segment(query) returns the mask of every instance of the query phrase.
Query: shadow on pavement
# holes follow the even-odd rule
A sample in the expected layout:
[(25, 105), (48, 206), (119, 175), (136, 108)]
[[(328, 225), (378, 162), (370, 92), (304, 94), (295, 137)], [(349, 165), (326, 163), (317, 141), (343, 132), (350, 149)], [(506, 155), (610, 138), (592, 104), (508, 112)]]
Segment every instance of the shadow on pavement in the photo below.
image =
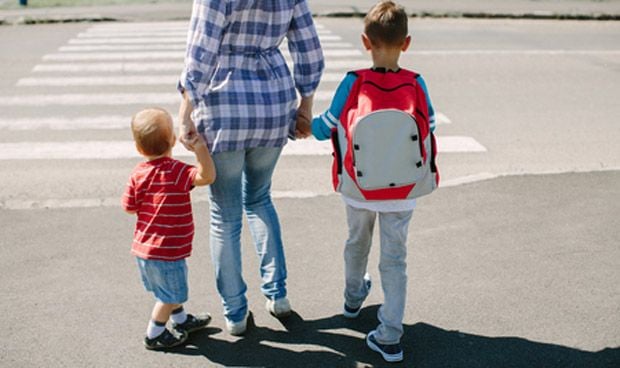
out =
[[(349, 320), (338, 314), (324, 319), (306, 321), (296, 313), (280, 321), (287, 331), (282, 331), (256, 326), (250, 316), (248, 331), (245, 336), (236, 341), (219, 340), (213, 337), (221, 329), (209, 328), (193, 334), (188, 345), (169, 351), (173, 354), (203, 356), (211, 362), (227, 366), (260, 367), (339, 367), (384, 366), (388, 365), (378, 355), (367, 348), (363, 336), (356, 337), (338, 330), (348, 329), (364, 335), (376, 327), (376, 315), (379, 305), (365, 307), (357, 320)], [(449, 331), (424, 323), (417, 323), (413, 325), (405, 325), (402, 343), (406, 359), (401, 363), (389, 364), (390, 367), (438, 368), (442, 367), (463, 368), (503, 367), (522, 368), (542, 367), (547, 368), (616, 368), (620, 366), (620, 347), (604, 349), (598, 352), (589, 352), (563, 346), (536, 342), (516, 337), (486, 337), (455, 331)], [(290, 348), (286, 345), (296, 345)]]

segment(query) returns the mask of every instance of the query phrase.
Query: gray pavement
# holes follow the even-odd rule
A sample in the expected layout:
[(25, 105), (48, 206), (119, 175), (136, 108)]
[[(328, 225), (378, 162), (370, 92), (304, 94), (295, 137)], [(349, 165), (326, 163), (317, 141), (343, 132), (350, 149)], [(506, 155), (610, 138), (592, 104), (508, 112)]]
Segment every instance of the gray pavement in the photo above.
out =
[[(1, 295), (0, 304), (4, 329), (0, 339), (0, 360), (5, 367), (165, 367), (245, 366), (260, 367), (342, 367), (383, 366), (379, 356), (364, 348), (364, 334), (376, 325), (376, 312), (382, 298), (380, 287), (374, 288), (358, 321), (345, 320), (340, 314), (342, 303), (342, 244), (346, 236), (344, 212), (340, 199), (335, 195), (304, 200), (286, 199), (275, 201), (280, 211), (289, 269), (289, 291), (296, 315), (280, 322), (267, 314), (259, 290), (256, 261), (245, 233), (244, 267), (254, 324), (243, 339), (226, 334), (214, 285), (206, 237), (208, 229), (205, 203), (196, 205), (198, 233), (190, 263), (190, 311), (210, 311), (214, 317), (211, 327), (195, 334), (187, 345), (167, 353), (148, 352), (140, 345), (152, 300), (143, 290), (133, 261), (128, 253), (128, 241), (134, 222), (118, 208), (12, 211), (0, 211), (0, 223), (5, 224), (0, 242)], [(620, 277), (620, 201), (620, 172), (509, 177), (452, 188), (444, 188), (422, 200), (413, 220), (408, 241), (409, 284), (404, 336), (405, 362), (394, 366), (419, 367), (616, 368), (620, 363), (620, 294), (617, 283)], [(369, 269), (378, 287), (377, 246), (372, 249)]]
[[(438, 127), (439, 136), (470, 136), (489, 149), (482, 153), (444, 153), (438, 158), (444, 184), (452, 183), (419, 202), (410, 231), (408, 304), (405, 319), (405, 362), (396, 367), (550, 367), (617, 368), (620, 364), (620, 223), (620, 155), (618, 117), (618, 22), (444, 19), (413, 20), (414, 50), (402, 57), (403, 64), (421, 70), (429, 83), (436, 108), (453, 120)], [(4, 332), (0, 338), (0, 367), (192, 367), (197, 366), (336, 367), (385, 366), (380, 359), (364, 347), (364, 334), (376, 325), (376, 312), (382, 296), (380, 287), (374, 289), (358, 322), (345, 321), (340, 315), (342, 304), (342, 244), (346, 235), (343, 206), (331, 190), (328, 175), (330, 156), (283, 156), (275, 173), (274, 192), (311, 191), (310, 197), (277, 198), (287, 254), (290, 296), (297, 315), (280, 322), (266, 314), (248, 233), (244, 230), (244, 267), (254, 326), (243, 339), (226, 334), (209, 258), (207, 207), (204, 188), (195, 191), (197, 231), (194, 254), (190, 259), (190, 311), (211, 311), (214, 325), (193, 337), (189, 344), (170, 353), (146, 352), (140, 344), (152, 301), (142, 287), (128, 248), (134, 221), (116, 205), (125, 180), (136, 160), (0, 160), (0, 303)], [(0, 27), (0, 43), (11, 52), (0, 57), (0, 98), (75, 93), (169, 91), (173, 86), (18, 86), (23, 77), (43, 77), (33, 67), (58, 63), (44, 59), (93, 26), (88, 24)], [(127, 129), (91, 130), (32, 129), (0, 129), (0, 143), (57, 142), (131, 139)], [(5, 106), (0, 111), (1, 121), (130, 113), (137, 106)], [(321, 18), (320, 23), (347, 42), (358, 46), (360, 19)], [(9, 210), (14, 202), (28, 205), (30, 199), (39, 204), (57, 200), (49, 209)], [(378, 287), (377, 246), (371, 255), (370, 270)], [(345, 58), (329, 58), (327, 71), (341, 75), (344, 70), (332, 67)], [(321, 90), (332, 91), (337, 82), (326, 80)], [(81, 74), (58, 73), (59, 80)], [(326, 101), (317, 102), (316, 112), (325, 108)], [(112, 199), (91, 204), (83, 199)], [(469, 178), (476, 183), (455, 186)]]
[[(595, 0), (478, 0), (459, 1), (455, 0), (406, 0), (401, 2), (412, 15), (438, 17), (469, 17), (484, 18), (489, 17), (512, 18), (574, 19), (620, 19), (620, 0), (599, 1)], [(165, 1), (156, 3), (94, 6), (38, 8), (27, 7), (16, 9), (0, 10), (0, 24), (41, 23), (54, 22), (97, 21), (179, 20), (188, 18), (191, 11), (191, 2), (181, 3), (167, 3)], [(310, 0), (309, 4), (314, 14), (320, 16), (351, 16), (363, 14), (376, 2), (372, 0), (361, 0), (357, 1), (345, 0)]]

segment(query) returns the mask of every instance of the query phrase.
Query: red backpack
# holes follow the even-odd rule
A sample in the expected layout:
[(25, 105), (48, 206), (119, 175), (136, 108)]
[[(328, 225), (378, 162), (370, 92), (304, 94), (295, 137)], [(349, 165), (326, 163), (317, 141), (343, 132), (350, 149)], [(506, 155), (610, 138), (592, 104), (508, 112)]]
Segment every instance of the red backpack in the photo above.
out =
[(439, 176), (435, 162), (437, 152), (435, 138), (430, 129), (426, 96), (422, 87), (417, 83), (417, 73), (402, 69), (397, 72), (382, 72), (366, 69), (353, 72), (358, 77), (353, 85), (340, 117), (340, 123), (332, 132), (332, 141), (334, 149), (334, 161), (332, 169), (334, 189), (347, 197), (364, 201), (410, 199), (428, 194), (438, 187)]

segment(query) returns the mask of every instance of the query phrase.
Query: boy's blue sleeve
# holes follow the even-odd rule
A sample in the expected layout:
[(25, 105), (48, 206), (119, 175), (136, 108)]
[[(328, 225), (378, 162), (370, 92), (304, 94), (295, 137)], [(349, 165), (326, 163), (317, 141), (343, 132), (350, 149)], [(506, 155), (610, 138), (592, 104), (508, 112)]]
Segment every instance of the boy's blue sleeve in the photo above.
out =
[(331, 130), (340, 124), (340, 116), (347, 100), (351, 89), (357, 77), (354, 73), (348, 73), (338, 87), (334, 97), (328, 110), (313, 119), (312, 124), (312, 135), (318, 140), (325, 140), (331, 138)]
[(428, 106), (429, 121), (431, 132), (435, 131), (436, 124), (435, 117), (435, 113), (428, 90), (428, 89), (424, 80), (422, 76), (418, 75), (416, 79), (417, 81), (424, 91), (426, 98)]

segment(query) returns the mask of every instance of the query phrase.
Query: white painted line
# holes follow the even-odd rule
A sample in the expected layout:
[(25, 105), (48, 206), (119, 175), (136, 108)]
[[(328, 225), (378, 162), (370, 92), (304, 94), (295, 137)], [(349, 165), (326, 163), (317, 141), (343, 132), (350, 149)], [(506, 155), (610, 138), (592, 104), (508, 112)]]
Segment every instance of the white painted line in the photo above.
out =
[(166, 38), (91, 38), (71, 39), (67, 42), (72, 45), (99, 44), (152, 44), (150, 43), (159, 44), (167, 44), (171, 43), (178, 44), (186, 44), (186, 38), (182, 37), (168, 37)]
[(112, 23), (105, 23), (93, 25), (90, 29), (99, 29), (103, 30), (118, 29), (124, 29), (141, 30), (148, 29), (150, 30), (158, 28), (171, 27), (188, 27), (190, 21), (149, 21), (147, 22), (142, 22), (120, 23), (116, 22)]
[(128, 129), (131, 120), (131, 116), (125, 116), (112, 115), (108, 116), (81, 116), (76, 118), (62, 117), (30, 118), (18, 118), (14, 119), (0, 118), (0, 129), (15, 130), (39, 130), (43, 129), (58, 130), (82, 130), (89, 129), (98, 130), (121, 129)]
[(352, 56), (356, 56), (363, 55), (363, 54), (360, 50), (354, 49), (325, 49), (322, 54), (326, 57), (333, 57)]
[(106, 31), (98, 32), (93, 32), (91, 31), (79, 33), (76, 37), (81, 38), (108, 38), (111, 36), (115, 38), (127, 37), (131, 38), (132, 37), (186, 37), (188, 33), (186, 28), (186, 30), (179, 30), (157, 31), (138, 31), (134, 32), (123, 30), (115, 32)]
[[(103, 52), (97, 53), (64, 53), (48, 54), (43, 56), (43, 60), (50, 61), (78, 61), (101, 60), (129, 60), (152, 59), (158, 60), (165, 59), (183, 59), (185, 55), (185, 51), (175, 52), (172, 51), (168, 52), (163, 51), (159, 52), (129, 52), (107, 53)], [(360, 50), (352, 49), (348, 50), (332, 49), (323, 50), (325, 58), (326, 57), (358, 56), (363, 54)], [(349, 60), (340, 60), (340, 62), (347, 64)], [(369, 61), (366, 61), (364, 65), (368, 65)], [(330, 61), (326, 61), (327, 65)], [(284, 57), (288, 59), (288, 56)]]
[[(93, 116), (65, 117), (66, 116), (46, 117), (14, 118), (0, 118), (0, 130), (6, 130), (21, 131), (46, 129), (53, 130), (101, 130), (128, 129), (131, 116), (115, 115), (95, 115)], [(329, 154), (327, 148), (331, 148), (329, 144), (318, 142), (312, 139), (294, 141), (289, 143), (284, 149), (293, 152), (307, 151), (310, 152), (323, 152), (317, 154)]]
[(325, 61), (326, 68), (332, 70), (337, 69), (341, 69), (346, 71), (359, 69), (368, 68), (372, 67), (372, 61), (362, 58), (357, 59), (337, 60), (329, 60), (329, 59)]
[[(114, 159), (135, 158), (139, 156), (132, 141), (72, 141), (68, 142), (34, 142), (0, 143), (0, 160), (29, 160), (62, 159), (70, 160), (77, 159)], [(290, 142), (284, 147), (283, 155), (291, 155), (295, 156), (304, 155), (331, 155), (332, 150), (330, 141), (317, 141), (312, 139)], [(483, 152), (487, 150), (470, 137), (452, 137), (438, 137), (438, 151), (442, 153), (467, 152)], [(177, 157), (191, 157), (194, 153), (188, 152), (182, 145), (178, 144), (173, 148), (173, 155)]]
[[(19, 79), (15, 86), (109, 86), (149, 85), (176, 85), (179, 79), (179, 74), (171, 75), (135, 75), (113, 76), (63, 77), (32, 77)], [(340, 82), (345, 76), (341, 73), (324, 73), (321, 82)]]
[(452, 123), (450, 119), (444, 114), (440, 112), (436, 112), (435, 116), (436, 124), (450, 124)]
[(538, 50), (534, 49), (511, 50), (501, 49), (489, 49), (453, 50), (418, 50), (420, 49), (412, 51), (412, 54), (418, 56), (473, 56), (486, 55), (509, 56), (519, 55), (546, 56), (582, 55), (620, 55), (620, 50), (604, 50), (564, 49), (542, 49)]
[(488, 150), (473, 138), (465, 136), (436, 136), (438, 152), (447, 153), (477, 152), (485, 152)]
[(72, 94), (42, 95), (6, 96), (0, 97), (0, 106), (38, 106), (36, 107), (59, 105), (59, 106), (76, 105), (82, 106), (87, 105), (93, 106), (98, 105), (108, 106), (119, 105), (171, 105), (180, 103), (180, 94), (176, 92), (174, 93), (115, 93)]
[(440, 180), (439, 187), (443, 188), (463, 185), (496, 178), (499, 176), (497, 174), (487, 173), (479, 173), (477, 174), (471, 175), (457, 178), (448, 180)]
[(339, 41), (343, 38), (337, 35), (320, 35), (319, 37), (320, 41)]
[(162, 45), (158, 44), (142, 45), (91, 45), (63, 46), (59, 47), (58, 51), (63, 52), (74, 52), (97, 51), (128, 51), (151, 50), (185, 50), (186, 46), (182, 44), (166, 44)]
[(184, 67), (183, 62), (111, 62), (107, 63), (69, 63), (43, 64), (37, 65), (33, 68), (32, 72), (42, 73), (43, 72), (130, 72), (134, 73), (138, 72), (169, 71), (176, 71), (180, 74)]
[[(176, 71), (180, 74), (184, 67), (183, 62), (120, 62), (98, 63), (68, 63), (42, 64), (36, 65), (31, 72), (38, 73), (61, 72), (133, 72), (131, 73), (162, 71)], [(326, 63), (326, 70), (342, 70), (340, 81), (345, 75), (345, 71), (370, 67), (371, 63), (366, 60), (356, 59), (354, 60), (328, 60)], [(289, 68), (293, 65), (289, 63)]]
[(43, 56), (43, 60), (50, 61), (74, 61), (103, 60), (129, 60), (152, 59), (156, 60), (169, 59), (176, 59), (183, 60), (184, 56), (184, 52), (129, 52), (125, 53), (68, 53), (48, 54)]
[(179, 79), (179, 75), (155, 75), (133, 76), (100, 76), (78, 77), (63, 77), (55, 78), (51, 77), (41, 78), (23, 78), (17, 81), (16, 86), (117, 86), (140, 85), (176, 85)]

